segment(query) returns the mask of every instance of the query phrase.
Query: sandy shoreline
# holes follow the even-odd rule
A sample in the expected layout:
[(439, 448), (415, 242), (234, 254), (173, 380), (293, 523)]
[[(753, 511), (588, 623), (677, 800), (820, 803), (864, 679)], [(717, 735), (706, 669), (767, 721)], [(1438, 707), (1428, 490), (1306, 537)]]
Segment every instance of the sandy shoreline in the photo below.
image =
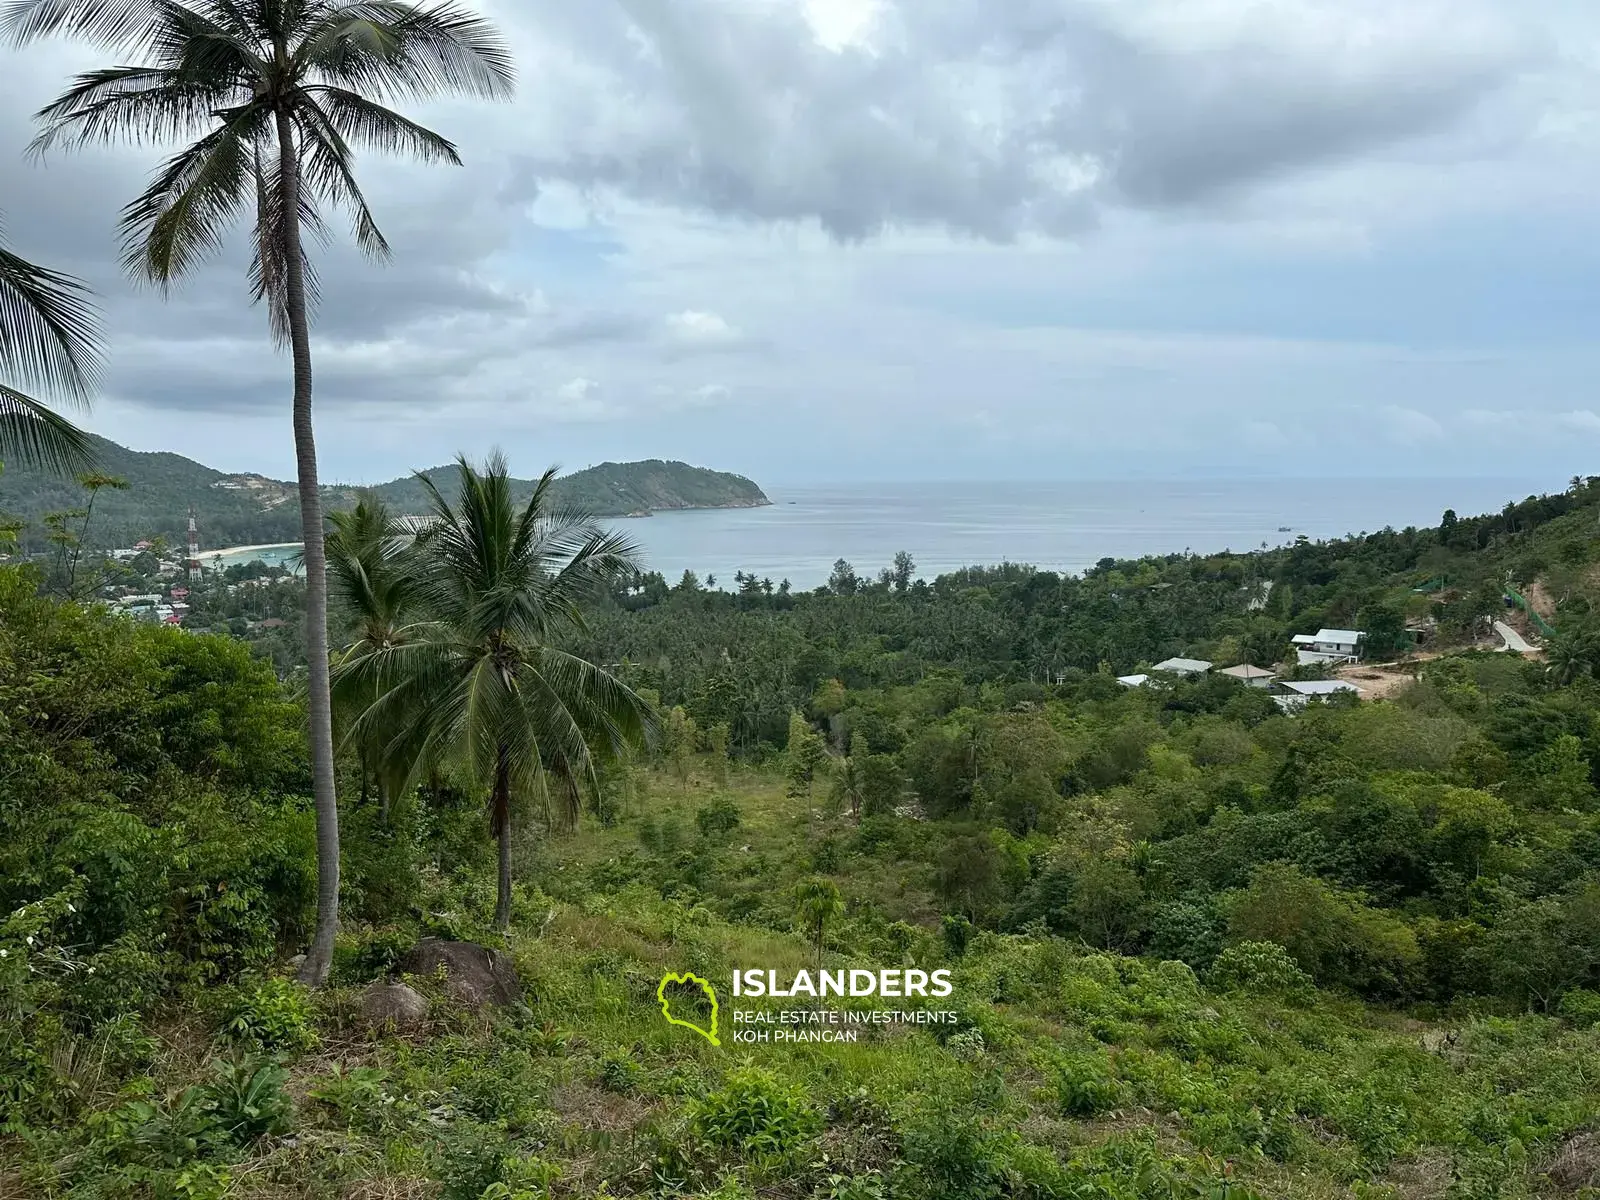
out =
[(215, 549), (203, 549), (200, 554), (201, 562), (216, 557), (228, 557), (243, 553), (274, 549), (300, 548), (301, 543), (297, 542), (289, 543), (274, 543), (253, 545), (237, 546)]

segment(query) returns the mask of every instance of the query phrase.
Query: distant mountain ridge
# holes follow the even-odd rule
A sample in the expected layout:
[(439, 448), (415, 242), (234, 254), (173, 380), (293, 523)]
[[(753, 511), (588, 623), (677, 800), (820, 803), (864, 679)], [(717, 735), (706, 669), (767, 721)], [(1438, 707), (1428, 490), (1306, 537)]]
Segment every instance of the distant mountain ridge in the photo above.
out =
[[(103, 489), (97, 497), (90, 540), (97, 545), (123, 545), (160, 536), (175, 544), (184, 538), (190, 507), (195, 511), (204, 548), (297, 541), (301, 538), (296, 484), (252, 473), (226, 473), (171, 452), (138, 452), (104, 438), (94, 437), (99, 472), (127, 480), (128, 490)], [(558, 501), (582, 507), (599, 517), (623, 517), (670, 510), (764, 506), (771, 503), (759, 487), (745, 476), (655, 459), (630, 463), (604, 463), (561, 476), (554, 487)], [(82, 506), (86, 494), (73, 480), (7, 463), (0, 472), (0, 513), (24, 520), (23, 548), (38, 551), (46, 546), (42, 521), (44, 514)], [(364, 490), (380, 495), (399, 514), (426, 511), (426, 491), (415, 477), (404, 477), (370, 487), (338, 483), (321, 488), (328, 508), (350, 507)], [(445, 485), (452, 467), (433, 467), (425, 473)], [(517, 496), (527, 497), (536, 480), (514, 480)]]

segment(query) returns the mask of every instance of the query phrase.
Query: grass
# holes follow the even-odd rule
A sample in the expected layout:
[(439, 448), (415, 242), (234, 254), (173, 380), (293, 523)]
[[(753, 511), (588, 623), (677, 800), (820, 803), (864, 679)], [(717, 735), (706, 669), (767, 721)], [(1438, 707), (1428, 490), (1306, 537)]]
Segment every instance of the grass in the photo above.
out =
[[(414, 980), (433, 1004), (426, 1027), (403, 1034), (372, 1032), (358, 1014), (363, 972), (347, 970), (339, 987), (297, 999), (317, 1035), (314, 1046), (237, 1046), (224, 1031), (236, 990), (196, 999), (152, 1026), (157, 1043), (141, 1075), (98, 1083), (89, 1108), (112, 1114), (142, 1101), (167, 1114), (216, 1056), (278, 1053), (288, 1064), (293, 1130), (166, 1161), (151, 1149), (161, 1116), (120, 1137), (108, 1117), (0, 1140), (0, 1195), (495, 1200), (639, 1195), (914, 1200), (979, 1197), (1513, 1197), (1558, 1194), (1544, 1168), (1561, 1160), (1566, 1181), (1586, 1178), (1584, 1131), (1600, 1116), (1600, 1032), (1544, 1018), (1481, 1018), (1439, 1028), (1325, 993), (1295, 1004), (1258, 990), (1212, 991), (1180, 964), (1125, 959), (1050, 940), (977, 934), (962, 957), (949, 961), (929, 917), (928, 864), (911, 857), (844, 857), (833, 875), (853, 907), (830, 941), (829, 965), (949, 965), (955, 977), (955, 1027), (867, 1026), (858, 1044), (713, 1045), (662, 1020), (654, 991), (664, 971), (694, 970), (723, 990), (736, 966), (793, 970), (813, 965), (812, 948), (785, 926), (785, 888), (808, 870), (820, 839), (850, 831), (758, 772), (729, 778), (651, 776), (647, 806), (615, 824), (525, 846), (510, 952), (525, 984), (526, 1006), (516, 1012), (478, 1013), (456, 1006), (436, 979)], [(485, 891), (438, 884), (426, 903), (480, 939)], [(734, 797), (742, 822), (714, 848), (696, 842), (694, 814), (717, 796)], [(644, 848), (645, 814), (683, 827), (678, 848)], [(344, 962), (394, 932), (356, 927), (343, 935)], [(712, 864), (703, 889), (687, 887), (698, 857)], [(901, 921), (914, 925), (908, 945), (881, 932)]]

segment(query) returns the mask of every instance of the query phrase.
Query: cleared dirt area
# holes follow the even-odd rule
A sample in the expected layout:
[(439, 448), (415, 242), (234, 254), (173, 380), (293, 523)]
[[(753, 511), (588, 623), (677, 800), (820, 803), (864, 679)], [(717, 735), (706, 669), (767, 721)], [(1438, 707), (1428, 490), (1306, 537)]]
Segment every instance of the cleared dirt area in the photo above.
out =
[(1363, 701), (1388, 698), (1416, 680), (1418, 670), (1423, 662), (1438, 655), (1423, 652), (1404, 663), (1382, 664), (1351, 664), (1337, 669), (1334, 673), (1336, 678), (1349, 682), (1361, 689)]

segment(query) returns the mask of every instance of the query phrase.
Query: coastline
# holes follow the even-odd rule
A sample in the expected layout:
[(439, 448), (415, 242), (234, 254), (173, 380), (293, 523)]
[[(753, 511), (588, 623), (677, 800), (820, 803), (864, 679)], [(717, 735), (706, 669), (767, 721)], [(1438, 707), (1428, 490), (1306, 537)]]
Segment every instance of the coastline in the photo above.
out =
[(298, 541), (288, 542), (235, 546), (216, 549), (201, 550), (200, 560), (203, 564), (209, 559), (217, 557), (230, 557), (238, 554), (273, 549), (284, 549), (301, 547), (302, 543)]

